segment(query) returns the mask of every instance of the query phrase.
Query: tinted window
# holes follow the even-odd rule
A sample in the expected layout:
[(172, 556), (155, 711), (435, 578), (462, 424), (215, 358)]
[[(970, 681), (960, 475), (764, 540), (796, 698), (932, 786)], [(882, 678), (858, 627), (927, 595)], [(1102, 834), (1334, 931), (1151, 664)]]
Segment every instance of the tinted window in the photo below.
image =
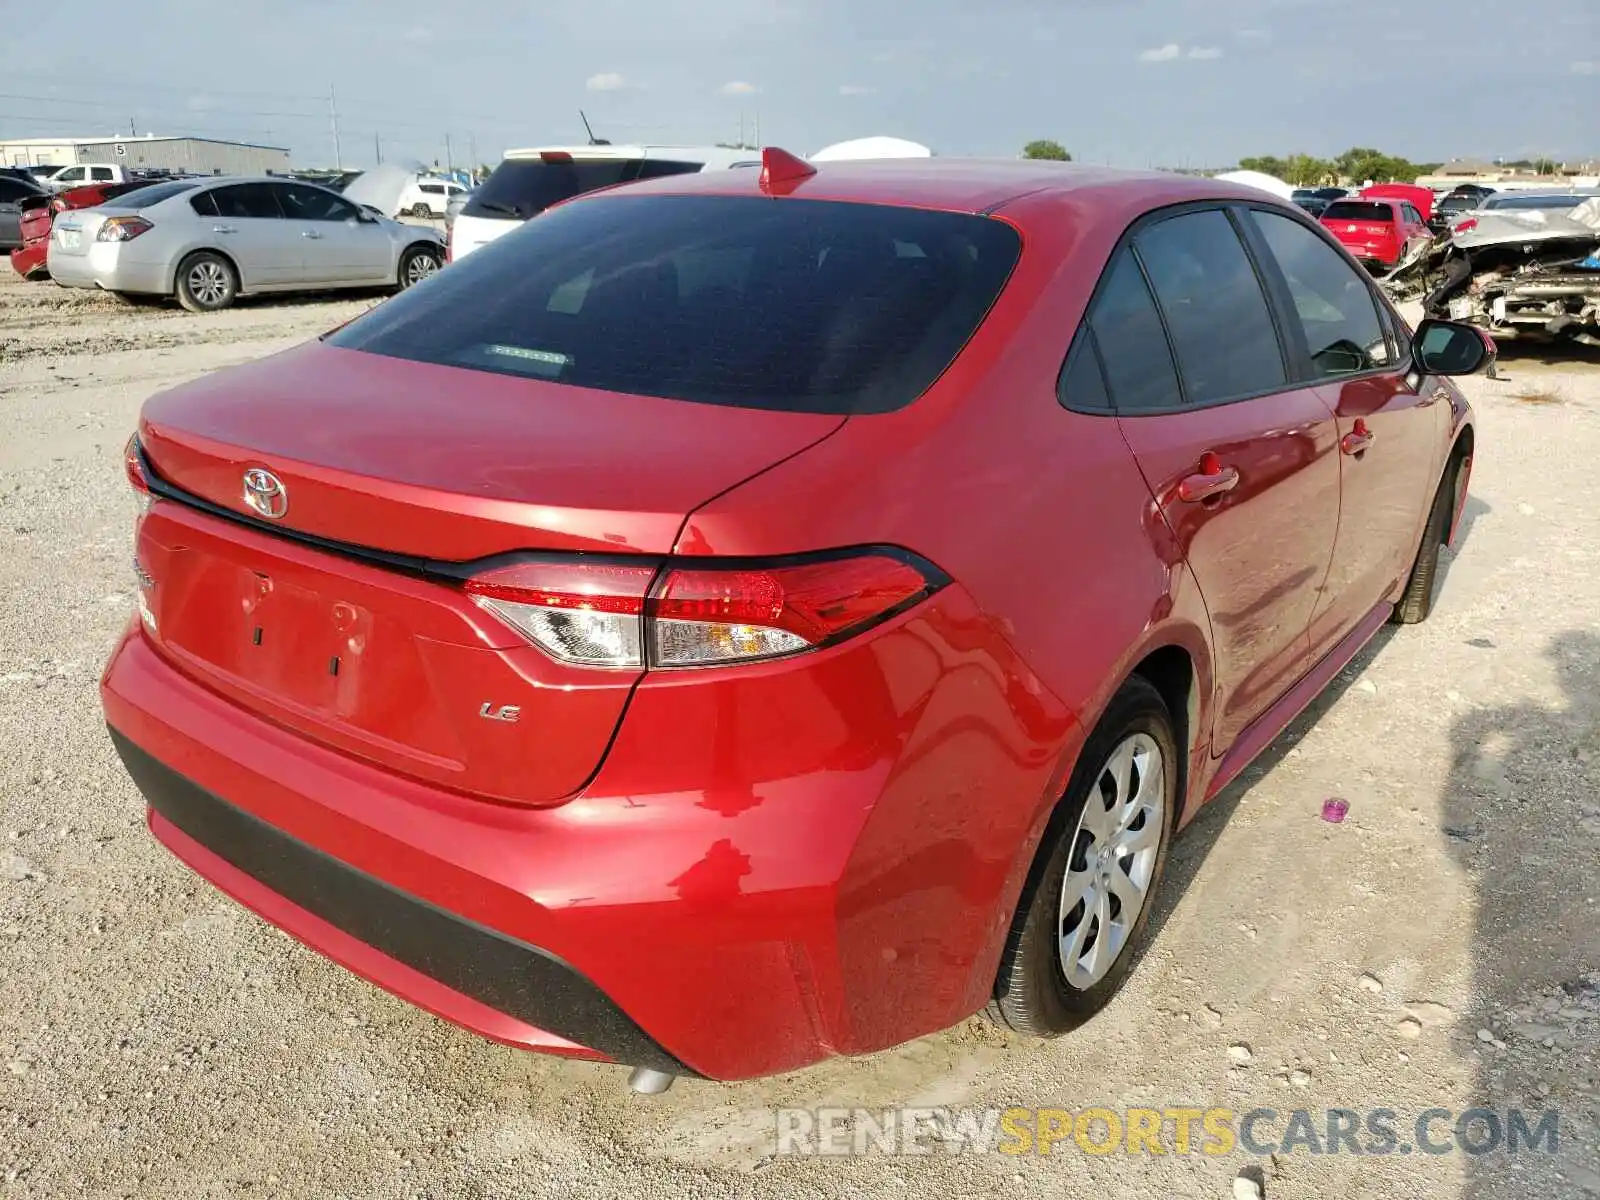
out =
[(437, 195), (442, 195), (444, 192), (442, 185), (436, 184), (423, 183), (419, 185), (419, 190), (426, 194)]
[(235, 218), (279, 218), (283, 215), (275, 195), (277, 188), (271, 184), (260, 183), (234, 185), (217, 188), (212, 192), (219, 216)]
[(0, 203), (16, 203), (26, 196), (38, 195), (38, 189), (13, 178), (0, 176)]
[(696, 162), (688, 162), (654, 159), (646, 159), (641, 162), (636, 178), (641, 180), (699, 172), (703, 169), (704, 164)]
[(457, 262), (424, 288), (400, 294), (330, 336), (332, 344), (396, 357), (621, 392), (765, 409), (848, 414), (889, 411), (913, 401), (941, 374), (980, 324), (1016, 262), (1021, 246), (1012, 227), (986, 217), (893, 206), (709, 196), (622, 195), (559, 209)]
[(1373, 296), (1357, 270), (1319, 236), (1292, 219), (1257, 210), (1251, 214), (1286, 279), (1317, 376), (1326, 378), (1360, 373), (1391, 365), (1395, 360), (1381, 326)]
[(1389, 205), (1375, 202), (1347, 201), (1339, 201), (1330, 204), (1323, 214), (1325, 219), (1334, 220), (1374, 221), (1392, 223), (1395, 214)]
[(130, 188), (103, 202), (99, 207), (106, 209), (125, 210), (136, 210), (156, 204), (193, 189), (196, 185), (191, 181), (151, 184)]
[(98, 181), (111, 181), (113, 178), (113, 171), (107, 167), (96, 167), (92, 169), (92, 179)]
[(1139, 232), (1135, 244), (1165, 320), (1183, 380), (1187, 402), (1206, 403), (1284, 388), (1287, 376), (1269, 308), (1253, 268), (1227, 214), (1216, 210), (1190, 213), (1157, 223)]
[(1104, 381), (1118, 410), (1125, 411), (1176, 406), (1182, 400), (1165, 333), (1140, 267), (1130, 251), (1124, 250), (1118, 257), (1095, 304), (1089, 321), (1104, 369)]
[(205, 217), (215, 217), (219, 215), (216, 203), (214, 192), (208, 191), (191, 198), (190, 205), (198, 215)]
[(462, 214), (471, 217), (511, 218), (526, 219), (561, 201), (591, 190), (633, 179), (639, 160), (611, 159), (587, 159), (565, 162), (546, 162), (540, 159), (506, 159), (499, 164), (484, 183), (468, 199)]
[(285, 216), (291, 219), (315, 221), (342, 221), (357, 218), (357, 211), (354, 205), (340, 197), (323, 189), (304, 185), (284, 185), (276, 188), (281, 208)]
[(1403, 206), (1403, 213), (1406, 220), (1412, 223), (1421, 223), (1422, 219), (1419, 212), (1408, 203)]
[(1554, 210), (1574, 207), (1593, 197), (1577, 195), (1547, 195), (1545, 196), (1517, 196), (1495, 197), (1484, 201), (1482, 207), (1486, 209), (1539, 209)]
[(1092, 330), (1085, 327), (1080, 332), (1067, 364), (1059, 389), (1059, 398), (1066, 407), (1078, 410), (1109, 410), (1111, 405), (1097, 351)]

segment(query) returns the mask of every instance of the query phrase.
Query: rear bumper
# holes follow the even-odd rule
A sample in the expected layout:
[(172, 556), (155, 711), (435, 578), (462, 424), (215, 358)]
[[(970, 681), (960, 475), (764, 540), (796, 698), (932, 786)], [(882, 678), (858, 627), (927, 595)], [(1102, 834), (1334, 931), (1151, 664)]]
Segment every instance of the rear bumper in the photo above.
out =
[[(616, 1061), (682, 1074), (690, 1071), (653, 1042), (608, 998), (571, 966), (547, 952), (461, 918), (353, 868), (210, 793), (149, 755), (112, 729), (113, 744), (148, 803), (151, 832), (177, 856), (258, 914), (305, 935), (303, 939), (360, 974), (371, 977), (376, 961), (364, 949), (443, 987), (427, 1007), (497, 1038), (558, 1053), (599, 1054)], [(472, 1007), (453, 1002), (449, 993), (476, 1002)]]
[(25, 245), (11, 251), (9, 256), (12, 265), (19, 275), (29, 278), (45, 270), (47, 261), (48, 244), (47, 240), (42, 240), (31, 245)]
[(729, 673), (725, 682), (643, 682), (598, 774), (578, 796), (556, 808), (530, 809), (473, 800), (396, 775), (262, 721), (180, 673), (132, 626), (106, 666), (101, 697), (120, 752), (150, 804), (152, 832), (195, 870), (276, 925), (382, 987), (486, 1036), (531, 1049), (732, 1080), (788, 1070), (837, 1054), (869, 1052), (954, 1024), (984, 1004), (1032, 850), (1081, 737), (1077, 723), (992, 633), (958, 587), (926, 606), (808, 663), (769, 664)]
[(63, 286), (81, 288), (98, 288), (114, 292), (157, 293), (163, 294), (171, 291), (165, 265), (134, 261), (127, 256), (124, 245), (117, 243), (94, 243), (84, 254), (49, 253), (48, 264), (52, 278)]

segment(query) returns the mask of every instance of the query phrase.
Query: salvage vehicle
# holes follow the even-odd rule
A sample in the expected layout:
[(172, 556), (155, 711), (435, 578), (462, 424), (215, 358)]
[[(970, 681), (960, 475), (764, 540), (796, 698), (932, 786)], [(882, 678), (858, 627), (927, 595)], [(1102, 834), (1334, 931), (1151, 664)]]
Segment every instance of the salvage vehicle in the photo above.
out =
[(23, 245), (22, 216), (24, 205), (39, 197), (47, 196), (48, 192), (41, 186), (33, 182), (12, 176), (0, 176), (0, 251), (8, 252)]
[(14, 269), (26, 279), (44, 280), (49, 278), (47, 258), (53, 222), (58, 213), (72, 209), (93, 207), (151, 184), (140, 181), (130, 181), (122, 183), (87, 185), (52, 194), (43, 192), (23, 200), (20, 214), (21, 244), (10, 252), (10, 259)]
[(1399, 200), (1410, 204), (1420, 215), (1425, 224), (1432, 222), (1437, 198), (1431, 189), (1414, 184), (1388, 183), (1370, 185), (1360, 190), (1359, 197), (1367, 199), (1382, 199)]
[(104, 669), (100, 692), (115, 746), (146, 800), (153, 836), (228, 895), (360, 975), (464, 1027), (517, 1047), (634, 1067), (633, 1087), (656, 1092), (680, 1074), (736, 1080), (885, 1048), (984, 1012), (1025, 1035), (1060, 1036), (1101, 1010), (1134, 968), (1174, 834), (1246, 767), (1385, 624), (1428, 617), (1443, 547), (1458, 531), (1476, 445), (1470, 406), (1450, 380), (1493, 361), (1490, 340), (1466, 325), (1426, 321), (1414, 335), (1354, 261), (1311, 218), (1255, 189), (1195, 177), (1017, 161), (811, 163), (769, 147), (760, 168), (671, 176), (573, 199), (313, 342), (149, 398), (125, 453), (136, 517), (137, 612)]
[(1413, 253), (1433, 241), (1433, 235), (1421, 213), (1409, 201), (1383, 198), (1335, 200), (1321, 214), (1320, 221), (1358, 261), (1376, 273), (1390, 272)]
[(1514, 207), (1476, 210), (1457, 223), (1448, 238), (1438, 241), (1416, 260), (1383, 279), (1383, 289), (1397, 301), (1421, 298), (1425, 313), (1467, 322), (1488, 331), (1497, 341), (1515, 339), (1539, 342), (1571, 341), (1592, 346), (1600, 345), (1600, 197), (1590, 197), (1566, 209), (1527, 209)]
[(432, 229), (402, 224), (361, 208), (325, 187), (277, 178), (209, 178), (149, 185), (94, 208), (69, 212), (55, 221), (47, 258), (50, 275), (62, 286), (102, 289), (133, 298), (174, 296), (190, 311), (205, 312), (226, 308), (243, 295), (353, 287), (409, 287), (434, 274), (444, 262), (443, 239)]
[(449, 251), (452, 262), (505, 234), (560, 201), (600, 188), (663, 176), (759, 165), (754, 151), (716, 147), (670, 146), (630, 146), (598, 144), (509, 150), (487, 179), (473, 191), (450, 226)]

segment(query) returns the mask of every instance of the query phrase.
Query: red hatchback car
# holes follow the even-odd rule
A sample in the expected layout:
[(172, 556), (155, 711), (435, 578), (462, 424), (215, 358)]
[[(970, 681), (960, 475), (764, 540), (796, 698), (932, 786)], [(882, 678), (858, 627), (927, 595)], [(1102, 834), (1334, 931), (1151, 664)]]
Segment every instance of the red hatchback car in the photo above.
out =
[(576, 199), (312, 343), (149, 399), (126, 458), (138, 494), (138, 611), (102, 676), (105, 715), (160, 841), (226, 893), (355, 972), (446, 1018), (517, 1047), (632, 1065), (641, 1091), (681, 1074), (735, 1080), (879, 1049), (946, 1027), (981, 1009), (1032, 1035), (1066, 1032), (1106, 1003), (1132, 966), (1173, 834), (1270, 742), (1385, 622), (1427, 615), (1439, 553), (1459, 518), (1475, 447), (1469, 407), (1445, 376), (1478, 370), (1493, 348), (1471, 327), (1428, 321), (1415, 339), (1350, 258), (1298, 209), (1210, 180), (1025, 163), (805, 163), (770, 150), (763, 170), (672, 177)]
[(1411, 201), (1379, 197), (1334, 201), (1320, 215), (1321, 222), (1359, 262), (1370, 268), (1382, 272), (1393, 270), (1411, 251), (1427, 244), (1434, 238), (1426, 219)]

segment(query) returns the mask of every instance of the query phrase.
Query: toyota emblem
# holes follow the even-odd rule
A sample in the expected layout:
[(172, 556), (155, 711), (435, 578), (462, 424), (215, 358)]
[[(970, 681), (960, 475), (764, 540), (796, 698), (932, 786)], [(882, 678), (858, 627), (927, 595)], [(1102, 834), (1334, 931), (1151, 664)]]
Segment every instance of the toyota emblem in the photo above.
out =
[(282, 518), (287, 511), (288, 503), (286, 488), (278, 477), (270, 471), (260, 468), (252, 468), (245, 473), (243, 479), (243, 498), (248, 507), (261, 516), (274, 520)]

